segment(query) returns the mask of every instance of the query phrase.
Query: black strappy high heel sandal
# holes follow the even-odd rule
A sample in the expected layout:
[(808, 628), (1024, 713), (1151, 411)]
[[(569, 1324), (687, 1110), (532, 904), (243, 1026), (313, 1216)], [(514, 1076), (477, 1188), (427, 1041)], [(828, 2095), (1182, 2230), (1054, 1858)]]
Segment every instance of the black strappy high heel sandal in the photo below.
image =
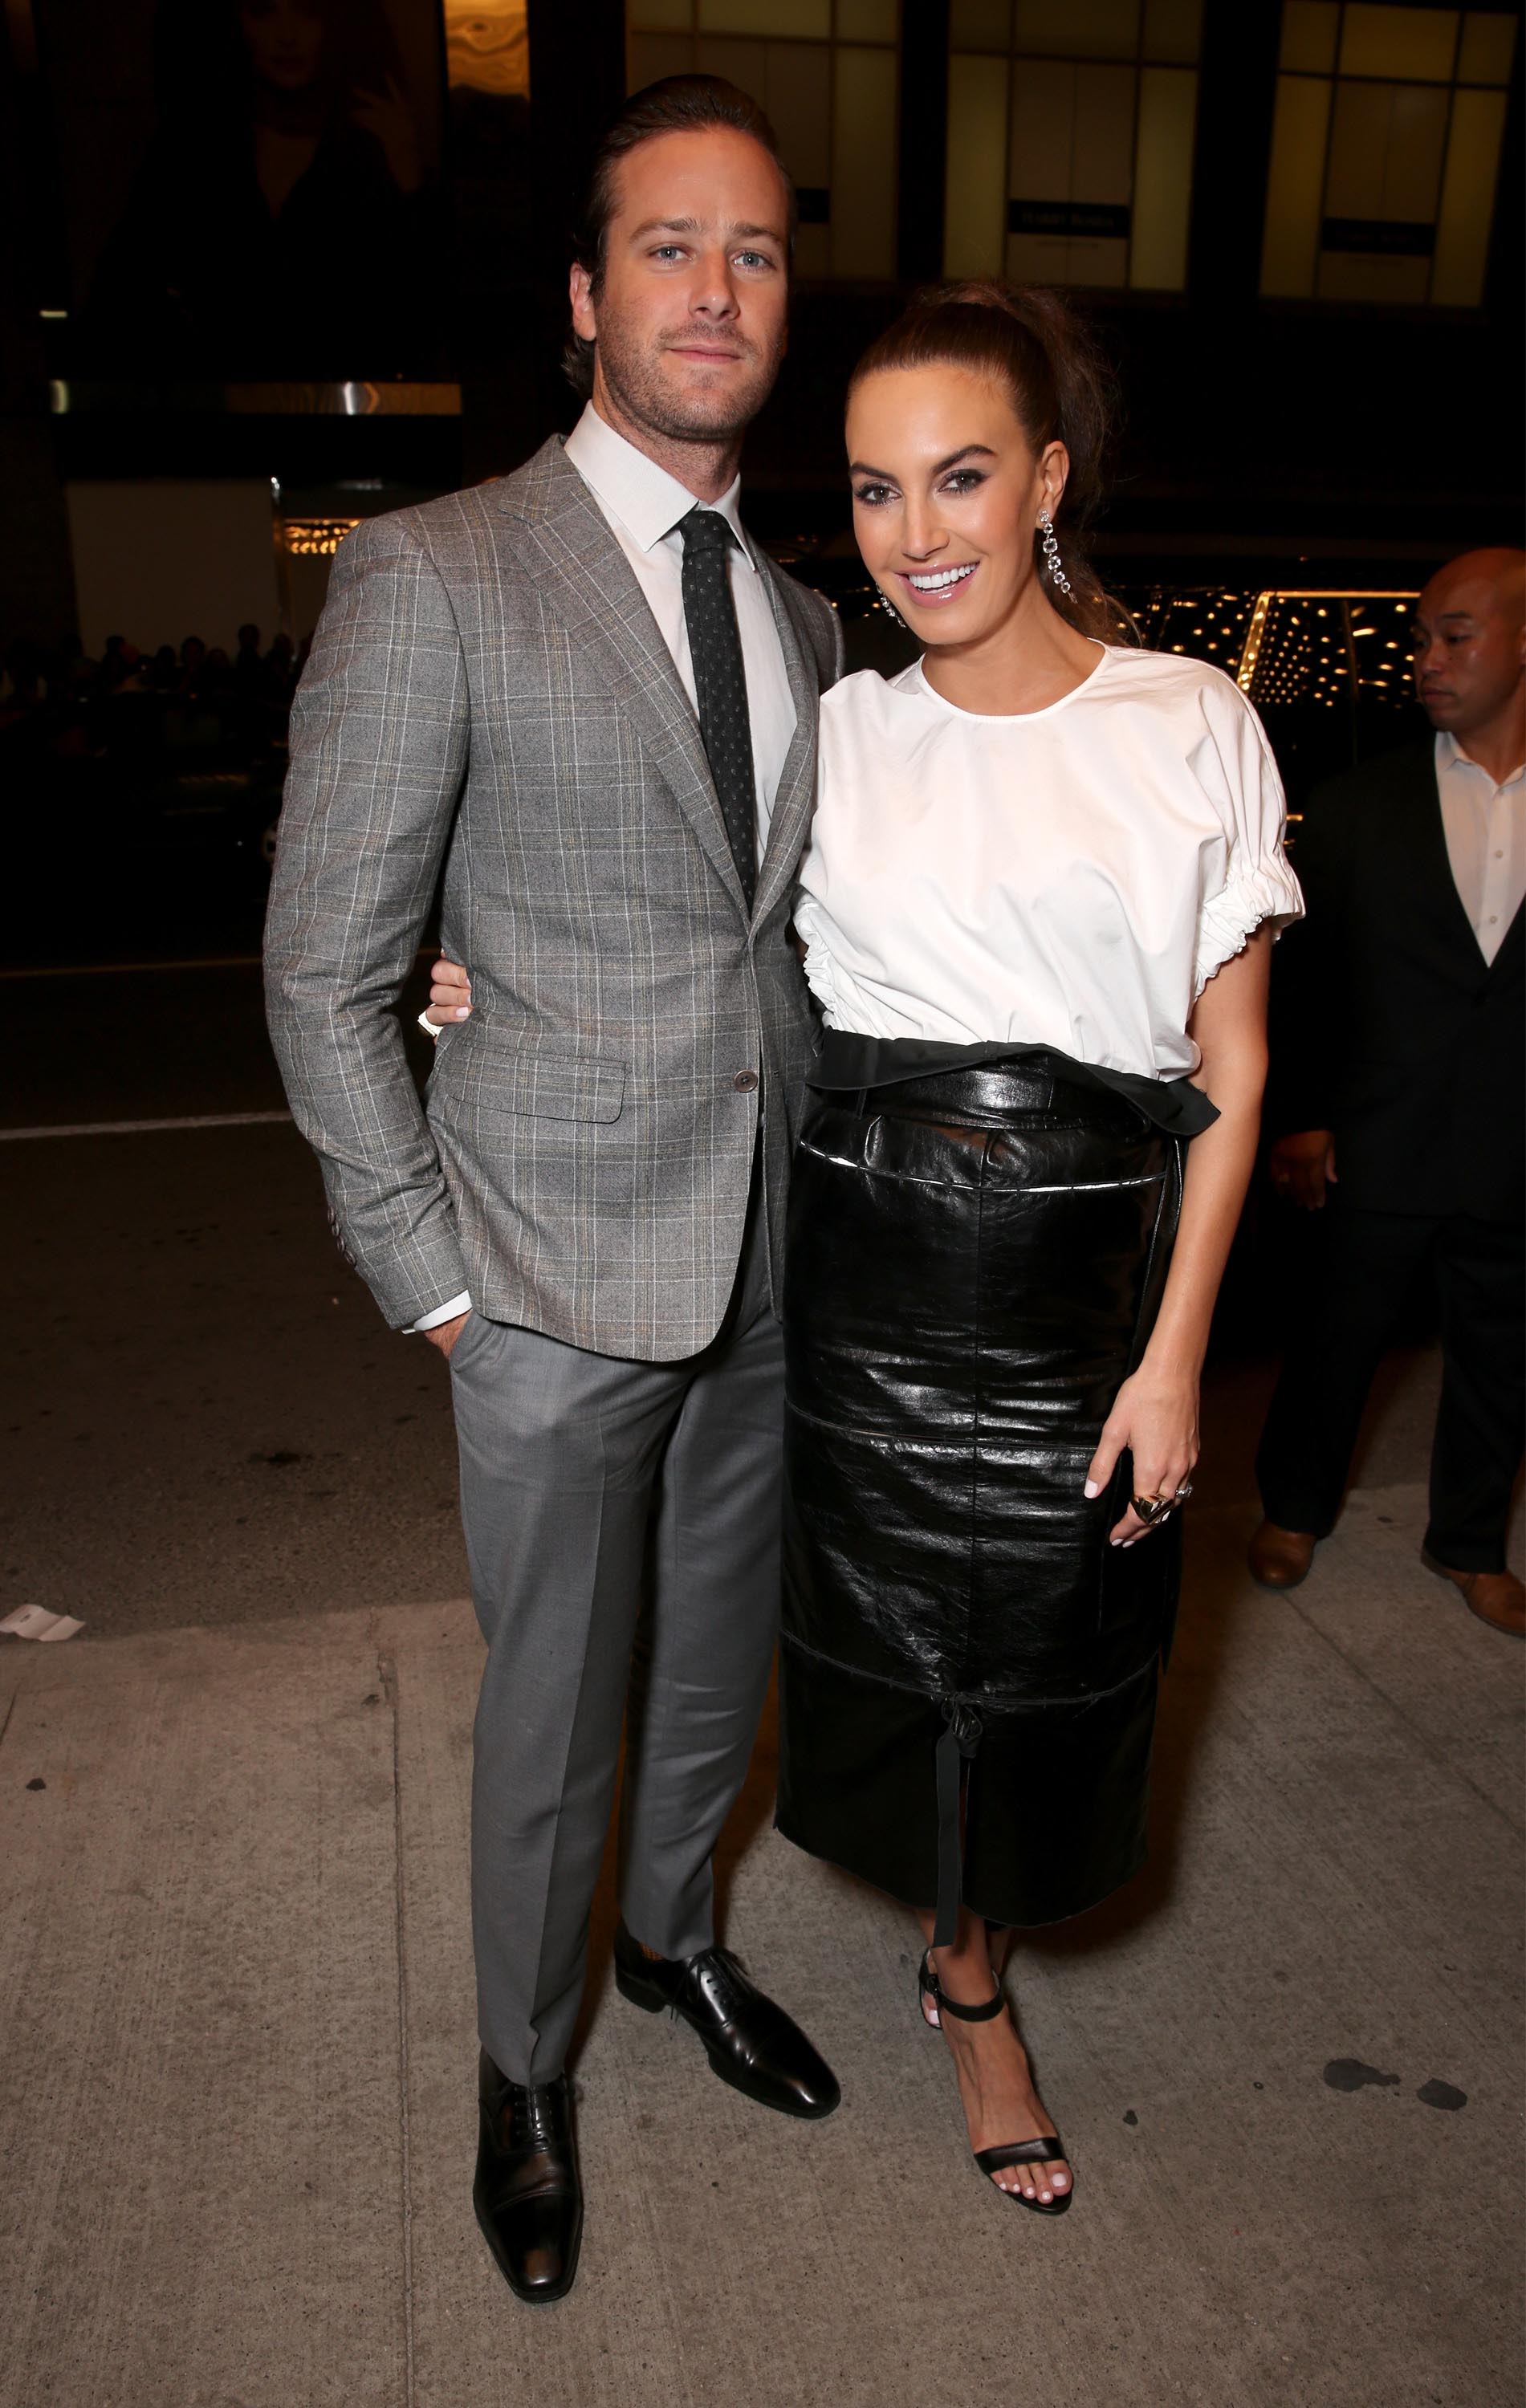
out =
[[(1045, 2203), (1001, 2185), (994, 2178), (999, 2172), (1019, 2165), (1036, 2165), (1058, 2160), (1071, 2164), (1058, 2132), (1024, 2142), (998, 2144), (972, 2153), (977, 2168), (1001, 2195), (1040, 2214), (1053, 2216), (1067, 2212), (1073, 2195), (1073, 2168), (1071, 2188)], [(941, 2014), (947, 2013), (959, 2021), (976, 2023), (993, 2020), (1008, 2004), (1000, 1982), (990, 2001), (972, 2007), (950, 1998), (942, 1988), (931, 1968), (930, 1950), (925, 1952), (918, 1972), (918, 2012), (922, 2013), (922, 2001), (930, 1997)]]

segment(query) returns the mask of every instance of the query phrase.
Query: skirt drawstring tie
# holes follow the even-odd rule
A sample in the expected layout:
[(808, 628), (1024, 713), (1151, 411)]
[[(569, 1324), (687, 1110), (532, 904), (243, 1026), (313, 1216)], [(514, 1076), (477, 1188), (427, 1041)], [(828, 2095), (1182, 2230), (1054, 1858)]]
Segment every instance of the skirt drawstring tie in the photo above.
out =
[(932, 1946), (950, 1946), (955, 1939), (962, 1887), (963, 1856), (959, 1819), (961, 1762), (968, 1763), (974, 1758), (984, 1728), (979, 1713), (957, 1699), (945, 1698), (941, 1704), (945, 1727), (937, 1742), (935, 1757), (938, 1818), (938, 1887)]

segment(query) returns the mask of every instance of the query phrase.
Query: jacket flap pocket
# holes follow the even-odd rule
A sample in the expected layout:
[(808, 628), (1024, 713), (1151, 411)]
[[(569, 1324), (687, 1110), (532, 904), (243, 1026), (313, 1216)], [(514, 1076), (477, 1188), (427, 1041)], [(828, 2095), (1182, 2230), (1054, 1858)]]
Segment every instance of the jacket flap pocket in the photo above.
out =
[(554, 1051), (469, 1025), (446, 1034), (429, 1086), (430, 1110), (443, 1118), (456, 1121), (468, 1114), (477, 1119), (501, 1112), (562, 1121), (612, 1123), (623, 1110), (626, 1066), (610, 1057)]

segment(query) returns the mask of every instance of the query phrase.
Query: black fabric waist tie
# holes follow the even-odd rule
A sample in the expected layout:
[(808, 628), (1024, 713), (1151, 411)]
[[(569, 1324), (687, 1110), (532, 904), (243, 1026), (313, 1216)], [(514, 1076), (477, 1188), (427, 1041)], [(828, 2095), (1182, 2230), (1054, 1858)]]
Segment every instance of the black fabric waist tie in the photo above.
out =
[(871, 1038), (826, 1027), (820, 1033), (819, 1057), (805, 1082), (819, 1093), (851, 1096), (902, 1082), (932, 1078), (957, 1070), (1006, 1065), (1030, 1067), (1088, 1088), (1120, 1096), (1168, 1134), (1188, 1138), (1208, 1128), (1219, 1115), (1209, 1098), (1187, 1078), (1162, 1079), (1083, 1063), (1055, 1049), (1033, 1044), (991, 1042), (959, 1045), (934, 1040)]
[(962, 1889), (963, 1854), (960, 1822), (961, 1763), (973, 1759), (984, 1729), (979, 1713), (957, 1699), (944, 1699), (941, 1705), (945, 1727), (936, 1744), (936, 1784), (938, 1816), (938, 1883), (932, 1946), (943, 1947), (954, 1944)]

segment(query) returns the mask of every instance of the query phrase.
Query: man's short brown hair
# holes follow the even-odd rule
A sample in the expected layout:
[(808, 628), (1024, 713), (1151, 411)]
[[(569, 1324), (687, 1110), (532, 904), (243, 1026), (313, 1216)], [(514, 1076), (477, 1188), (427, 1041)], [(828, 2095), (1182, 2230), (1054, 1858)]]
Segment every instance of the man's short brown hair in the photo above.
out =
[[(593, 159), (583, 202), (572, 230), (573, 260), (589, 274), (591, 294), (597, 298), (602, 282), (609, 226), (618, 204), (617, 170), (624, 158), (643, 142), (661, 135), (727, 127), (758, 141), (779, 168), (788, 201), (787, 236), (792, 247), (795, 229), (795, 194), (772, 125), (757, 101), (724, 78), (694, 73), (662, 79), (630, 96), (605, 130)], [(584, 400), (592, 393), (595, 343), (570, 332), (563, 357), (564, 373)]]

